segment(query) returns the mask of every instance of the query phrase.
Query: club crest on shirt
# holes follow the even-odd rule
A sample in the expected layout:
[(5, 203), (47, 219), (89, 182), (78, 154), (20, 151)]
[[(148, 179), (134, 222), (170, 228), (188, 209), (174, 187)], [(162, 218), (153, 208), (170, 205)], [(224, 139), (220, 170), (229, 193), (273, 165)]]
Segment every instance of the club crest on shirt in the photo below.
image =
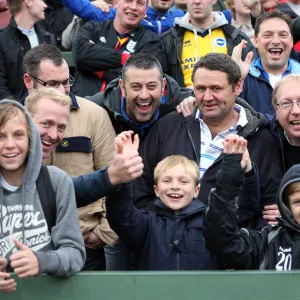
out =
[(215, 39), (215, 45), (219, 47), (226, 47), (226, 39), (222, 38), (223, 37), (219, 37)]
[(130, 53), (134, 53), (134, 49), (137, 43), (137, 42), (130, 40), (129, 41), (126, 47), (126, 48)]

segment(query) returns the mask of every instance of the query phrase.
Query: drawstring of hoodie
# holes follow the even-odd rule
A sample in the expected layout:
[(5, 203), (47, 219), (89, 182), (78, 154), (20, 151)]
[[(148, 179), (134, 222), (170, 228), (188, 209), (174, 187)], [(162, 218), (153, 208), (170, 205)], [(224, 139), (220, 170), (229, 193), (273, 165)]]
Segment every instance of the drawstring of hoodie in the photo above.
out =
[(22, 182), (21, 191), (21, 197), (22, 213), (22, 243), (26, 245), (25, 240), (25, 224), (24, 226), (25, 220), (24, 214), (25, 204), (25, 196), (24, 189), (24, 185)]
[(212, 53), (216, 53), (215, 46), (213, 41), (211, 28), (209, 28), (209, 32), (210, 38), (212, 49)]
[(195, 43), (195, 58), (197, 64), (198, 61), (198, 37), (197, 32), (195, 28), (193, 28), (194, 37)]
[[(195, 45), (195, 56), (194, 54), (195, 59), (195, 63), (199, 62), (198, 61), (198, 36), (197, 32), (195, 28), (193, 28), (194, 37)], [(212, 32), (211, 28), (208, 29), (209, 33), (212, 50), (212, 53), (216, 53), (216, 51), (215, 46), (213, 41)]]
[(3, 195), (3, 190), (4, 189), (0, 188), (0, 236), (1, 240), (4, 236), (3, 227), (4, 227), (3, 222), (4, 222), (3, 219), (3, 202), (4, 204)]

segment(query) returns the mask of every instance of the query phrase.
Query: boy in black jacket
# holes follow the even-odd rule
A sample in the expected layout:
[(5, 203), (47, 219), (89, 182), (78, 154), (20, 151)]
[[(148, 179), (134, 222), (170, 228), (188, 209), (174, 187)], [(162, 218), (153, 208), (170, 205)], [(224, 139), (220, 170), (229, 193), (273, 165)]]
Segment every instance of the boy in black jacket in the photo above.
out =
[[(153, 210), (138, 209), (133, 206), (132, 185), (121, 185), (117, 192), (106, 200), (107, 218), (111, 227), (128, 247), (137, 254), (138, 262), (138, 268), (142, 270), (193, 270), (216, 269), (216, 259), (206, 248), (202, 229), (203, 221), (202, 217), (206, 206), (196, 198), (200, 190), (199, 181), (199, 168), (197, 164), (183, 156), (178, 155), (168, 157), (161, 161), (155, 169), (154, 174), (155, 183), (154, 188), (157, 198)], [(124, 132), (116, 137), (117, 154), (126, 151), (132, 151), (138, 153), (138, 142), (136, 134), (134, 144), (131, 140), (131, 132)]]
[(281, 181), (277, 196), (277, 202), (281, 215), (276, 226), (268, 226), (259, 231), (238, 228), (237, 211), (236, 201), (244, 180), (244, 167), (249, 171), (253, 166), (256, 173), (255, 166), (251, 165), (247, 147), (247, 142), (244, 138), (235, 136), (228, 136), (224, 142), (224, 154), (223, 165), (217, 175), (217, 187), (211, 190), (209, 206), (206, 212), (204, 224), (204, 232), (207, 248), (213, 252), (217, 257), (236, 269), (265, 269), (288, 270), (300, 268), (300, 260), (299, 260), (300, 248), (300, 165), (293, 166), (285, 175)]

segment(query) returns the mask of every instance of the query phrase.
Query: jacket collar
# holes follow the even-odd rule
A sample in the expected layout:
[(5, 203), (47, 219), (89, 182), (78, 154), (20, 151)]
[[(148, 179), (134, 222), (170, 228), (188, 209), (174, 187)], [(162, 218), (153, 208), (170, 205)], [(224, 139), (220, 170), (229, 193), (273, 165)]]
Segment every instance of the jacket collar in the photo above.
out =
[(158, 214), (160, 212), (169, 216), (173, 217), (178, 216), (183, 217), (191, 214), (196, 213), (200, 211), (205, 209), (207, 207), (201, 201), (197, 199), (193, 199), (192, 203), (188, 206), (182, 210), (180, 211), (178, 215), (176, 215), (174, 211), (167, 207), (162, 203), (160, 199), (156, 199), (154, 203), (154, 206), (159, 209), (157, 210)]
[[(265, 72), (261, 63), (261, 58), (258, 58), (252, 62), (250, 66), (249, 73), (253, 76), (257, 78), (258, 78)], [(300, 73), (300, 63), (290, 58), (288, 60), (288, 66), (286, 70), (283, 74), (283, 76), (290, 74), (296, 74)]]
[(70, 105), (71, 110), (74, 109), (80, 109), (80, 108), (75, 95), (72, 93), (69, 94), (69, 95), (71, 99), (71, 107)]
[[(236, 103), (243, 107), (245, 110), (248, 123), (240, 130), (239, 134), (244, 137), (254, 134), (258, 129), (264, 128), (269, 126), (269, 122), (261, 113), (257, 112), (245, 101), (237, 96)], [(190, 132), (191, 136), (192, 136), (195, 143), (196, 151), (200, 151), (199, 146), (200, 148), (200, 126), (199, 122), (195, 119), (197, 111), (197, 107), (196, 106), (192, 114), (184, 119), (184, 122)]]

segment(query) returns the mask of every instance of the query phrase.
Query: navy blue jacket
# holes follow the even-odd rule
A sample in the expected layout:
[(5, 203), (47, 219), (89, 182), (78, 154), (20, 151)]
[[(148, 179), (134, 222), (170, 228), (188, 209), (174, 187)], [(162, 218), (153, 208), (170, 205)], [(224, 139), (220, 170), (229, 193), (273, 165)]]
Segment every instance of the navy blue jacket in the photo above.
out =
[(280, 149), (281, 155), (282, 165), (283, 169), (283, 173), (286, 173), (289, 168), (296, 164), (300, 164), (300, 147), (291, 145), (286, 138), (284, 131), (279, 122), (276, 118), (276, 114), (273, 115), (267, 114), (264, 116), (269, 120), (271, 132), (275, 139)]
[(203, 215), (206, 206), (197, 199), (194, 199), (190, 205), (177, 214), (163, 205), (161, 201), (157, 198), (153, 211), (138, 209), (133, 206), (133, 201), (132, 184), (123, 185), (113, 196), (106, 198), (107, 219), (111, 227), (126, 245), (137, 254), (140, 270), (213, 270), (217, 268), (216, 259), (206, 248), (202, 230), (203, 222)]
[(77, 207), (83, 207), (92, 203), (103, 197), (104, 197), (114, 192), (118, 186), (112, 186), (109, 180), (107, 168), (103, 168), (77, 177), (72, 178), (76, 196)]
[[(272, 104), (272, 95), (273, 89), (268, 80), (264, 76), (259, 68), (255, 66), (256, 60), (252, 62), (250, 68), (249, 73), (244, 80), (243, 90), (240, 96), (243, 99), (255, 109), (255, 110), (264, 114), (275, 114), (274, 108)], [(292, 74), (300, 74), (300, 64), (293, 59), (289, 59), (289, 71), (286, 72), (285, 75)]]

